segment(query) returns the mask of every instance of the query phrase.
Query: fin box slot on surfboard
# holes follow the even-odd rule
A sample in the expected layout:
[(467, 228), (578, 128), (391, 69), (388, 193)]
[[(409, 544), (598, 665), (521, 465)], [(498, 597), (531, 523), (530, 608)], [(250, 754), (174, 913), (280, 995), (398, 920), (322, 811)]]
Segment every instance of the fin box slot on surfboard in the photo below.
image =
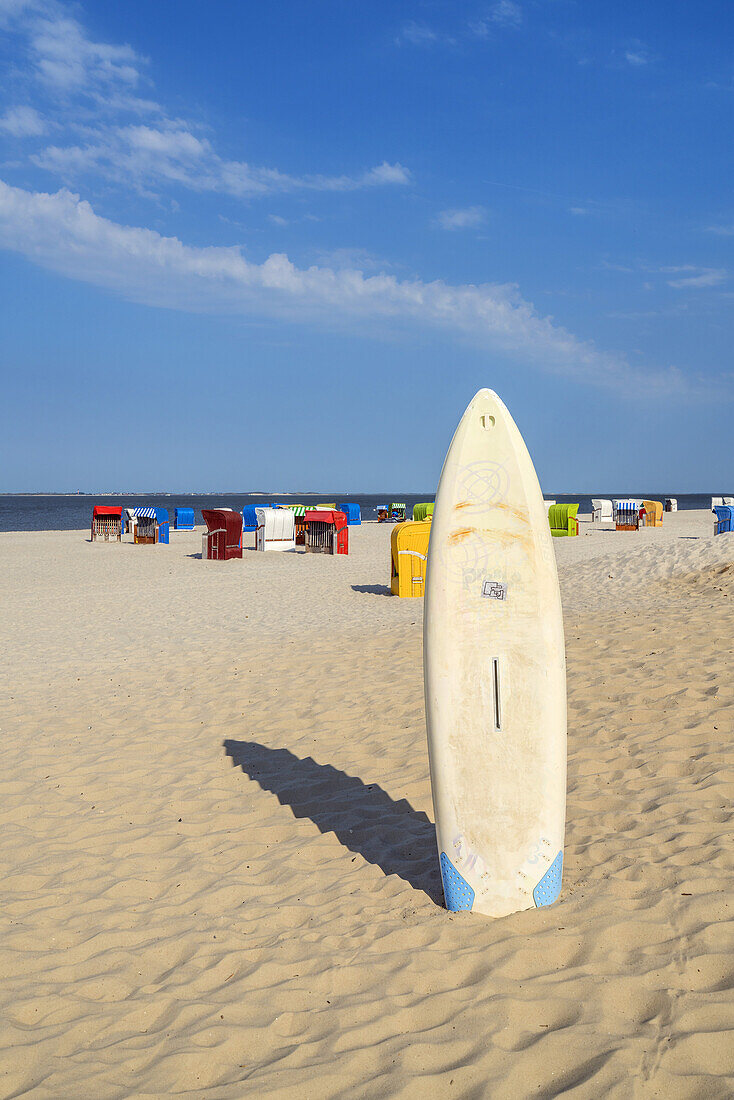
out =
[(500, 691), (500, 679), (499, 662), (496, 657), (493, 661), (493, 680), (494, 702), (494, 725), (495, 731), (501, 731), (501, 714)]

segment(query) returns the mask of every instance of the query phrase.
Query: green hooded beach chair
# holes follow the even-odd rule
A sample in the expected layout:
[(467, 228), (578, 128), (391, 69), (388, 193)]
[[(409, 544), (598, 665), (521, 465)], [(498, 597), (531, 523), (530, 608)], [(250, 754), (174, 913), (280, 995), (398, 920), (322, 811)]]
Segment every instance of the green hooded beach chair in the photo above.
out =
[(568, 537), (578, 535), (578, 521), (576, 517), (579, 507), (577, 503), (569, 504), (552, 504), (549, 509), (548, 515), (551, 533), (555, 537)]

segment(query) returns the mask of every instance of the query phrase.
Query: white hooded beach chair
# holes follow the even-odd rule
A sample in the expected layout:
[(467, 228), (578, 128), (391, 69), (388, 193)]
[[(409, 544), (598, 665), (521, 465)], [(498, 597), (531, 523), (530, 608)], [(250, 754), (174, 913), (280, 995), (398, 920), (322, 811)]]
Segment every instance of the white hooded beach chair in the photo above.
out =
[(256, 533), (256, 550), (269, 550), (286, 551), (295, 549), (295, 517), (293, 511), (288, 508), (256, 508), (256, 516), (258, 525)]
[(595, 522), (614, 522), (613, 509), (612, 501), (610, 499), (598, 498), (592, 498), (592, 520)]

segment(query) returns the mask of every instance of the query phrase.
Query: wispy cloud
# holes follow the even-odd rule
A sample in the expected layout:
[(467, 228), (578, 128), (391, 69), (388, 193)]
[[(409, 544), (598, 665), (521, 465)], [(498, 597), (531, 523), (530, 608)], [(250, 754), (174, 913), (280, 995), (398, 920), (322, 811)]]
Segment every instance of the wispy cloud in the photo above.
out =
[(9, 108), (0, 122), (0, 130), (10, 135), (40, 138), (53, 126), (57, 139), (51, 146), (36, 148), (29, 154), (33, 163), (73, 185), (92, 173), (147, 193), (168, 184), (203, 192), (207, 191), (245, 198), (276, 192), (303, 190), (341, 192), (365, 188), (402, 186), (410, 181), (410, 173), (403, 165), (386, 161), (364, 170), (336, 175), (317, 173), (297, 175), (222, 156), (199, 128), (182, 119), (172, 117), (149, 93), (148, 62), (132, 47), (95, 41), (67, 6), (56, 0), (0, 0), (0, 12), (5, 12), (5, 29), (17, 38), (19, 56), (25, 57), (25, 78), (29, 97), (44, 105), (45, 121), (33, 105)]
[(486, 211), (483, 206), (476, 205), (471, 207), (443, 210), (436, 217), (436, 223), (445, 230), (453, 230), (477, 227), (486, 221)]
[(45, 119), (32, 106), (17, 106), (8, 108), (0, 119), (0, 131), (15, 137), (37, 137), (47, 133), (48, 125)]
[(113, 180), (123, 176), (141, 190), (172, 183), (199, 192), (215, 192), (242, 198), (280, 192), (303, 190), (340, 192), (389, 185), (407, 184), (410, 180), (409, 170), (400, 164), (383, 163), (357, 175), (328, 176), (316, 174), (297, 177), (274, 169), (254, 166), (246, 162), (227, 160), (219, 156), (206, 138), (196, 136), (184, 123), (163, 121), (158, 126), (134, 125), (96, 130), (85, 145), (49, 146), (31, 157), (34, 164), (60, 176), (66, 183), (72, 183), (91, 171)]
[[(708, 267), (695, 264), (658, 265), (637, 261), (632, 265), (615, 263), (602, 259), (601, 267), (607, 270), (630, 274), (639, 274), (663, 276), (665, 283), (673, 289), (704, 289), (718, 286), (727, 281), (730, 273), (725, 269)], [(652, 290), (657, 283), (649, 280), (642, 285), (647, 290)]]
[(676, 289), (697, 288), (707, 288), (720, 285), (727, 280), (728, 274), (725, 269), (701, 268), (695, 265), (681, 265), (661, 268), (661, 273), (667, 275), (675, 275), (675, 278), (666, 280), (669, 286)]
[(442, 40), (444, 37), (427, 25), (418, 23), (414, 21), (408, 21), (400, 30), (395, 39), (397, 45), (407, 44), (420, 47), (431, 46)]
[(620, 51), (614, 51), (619, 63), (620, 56), (623, 65), (630, 66), (634, 68), (641, 68), (646, 66), (659, 59), (653, 53), (644, 43), (636, 39), (629, 42), (625, 48)]
[(720, 236), (729, 237), (734, 236), (734, 223), (728, 223), (724, 224), (716, 224), (706, 227), (706, 231)]
[(76, 19), (64, 14), (62, 9), (53, 4), (37, 5), (36, 10), (42, 12), (32, 25), (30, 35), (30, 48), (39, 77), (53, 88), (63, 91), (115, 84), (133, 88), (139, 81), (142, 58), (128, 45), (115, 45), (91, 40)]
[(479, 19), (470, 24), (471, 31), (480, 37), (488, 37), (494, 28), (501, 27), (519, 27), (523, 21), (523, 12), (521, 6), (513, 0), (500, 0), (491, 5), (486, 13)]
[(403, 25), (395, 38), (396, 46), (411, 45), (417, 47), (432, 47), (442, 45), (454, 46), (458, 43), (473, 38), (486, 38), (504, 28), (517, 28), (523, 24), (523, 11), (519, 3), (514, 0), (498, 0), (488, 6), (480, 17), (458, 27), (453, 35), (423, 23), (409, 21)]
[(395, 266), (393, 263), (375, 255), (367, 249), (358, 247), (343, 247), (334, 249), (317, 251), (315, 257), (320, 266), (325, 266), (337, 270), (358, 270), (364, 272), (383, 272)]
[(685, 391), (689, 384), (677, 369), (645, 373), (634, 369), (621, 357), (600, 351), (590, 342), (580, 340), (547, 317), (540, 316), (512, 285), (448, 285), (442, 281), (400, 280), (384, 273), (368, 276), (361, 270), (315, 266), (299, 269), (286, 255), (275, 253), (259, 264), (249, 261), (238, 247), (192, 247), (148, 229), (125, 226), (96, 215), (90, 204), (64, 189), (55, 194), (34, 193), (0, 182), (0, 246), (18, 252), (32, 261), (63, 275), (112, 290), (131, 300), (158, 307), (276, 316), (323, 324), (365, 323), (368, 332), (378, 319), (384, 324), (434, 326), (549, 372), (628, 392), (654, 391), (662, 394)]

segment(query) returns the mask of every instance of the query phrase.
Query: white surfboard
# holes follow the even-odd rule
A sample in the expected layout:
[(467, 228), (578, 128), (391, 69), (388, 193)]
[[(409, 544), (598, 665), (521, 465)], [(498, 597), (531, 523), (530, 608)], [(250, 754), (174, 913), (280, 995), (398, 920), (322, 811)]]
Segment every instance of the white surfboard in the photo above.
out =
[(424, 671), (429, 756), (440, 864), (447, 906), (497, 917), (554, 902), (561, 890), (566, 790), (566, 704), (565, 655), (561, 603), (552, 538), (538, 479), (524, 441), (506, 407), (494, 392), (483, 388), (473, 399), (459, 424), (446, 457), (437, 492), (429, 545), (424, 613)]

